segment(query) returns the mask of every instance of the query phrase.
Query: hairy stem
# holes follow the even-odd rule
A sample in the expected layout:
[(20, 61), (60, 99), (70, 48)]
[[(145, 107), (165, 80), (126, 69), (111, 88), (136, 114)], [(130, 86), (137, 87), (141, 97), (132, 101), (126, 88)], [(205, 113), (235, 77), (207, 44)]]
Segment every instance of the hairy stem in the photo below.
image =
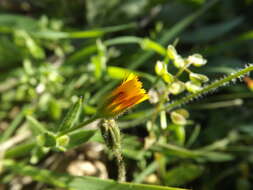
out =
[(203, 87), (203, 89), (195, 93), (187, 95), (179, 100), (173, 102), (166, 105), (164, 109), (168, 111), (176, 107), (186, 103), (202, 95), (203, 94), (205, 94), (221, 86), (223, 86), (236, 79), (239, 78), (253, 70), (253, 65), (249, 65), (249, 66), (223, 78)]
[(115, 121), (116, 120), (110, 119), (106, 120), (106, 119), (102, 121), (101, 130), (101, 132), (105, 142), (109, 149), (111, 149), (116, 159), (118, 170), (118, 180), (119, 182), (123, 182), (127, 179), (125, 179), (126, 174), (125, 165), (123, 160), (121, 144), (121, 140), (120, 131)]

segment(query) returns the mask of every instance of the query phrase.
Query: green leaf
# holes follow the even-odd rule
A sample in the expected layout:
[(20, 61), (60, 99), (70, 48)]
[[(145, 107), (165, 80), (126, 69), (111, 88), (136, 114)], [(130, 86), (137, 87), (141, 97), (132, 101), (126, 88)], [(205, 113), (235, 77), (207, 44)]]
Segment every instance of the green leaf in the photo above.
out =
[(201, 161), (202, 161), (221, 162), (233, 160), (234, 158), (235, 157), (230, 154), (221, 152), (208, 151), (198, 150), (193, 150), (187, 149), (183, 147), (178, 146), (171, 144), (155, 144), (151, 149), (167, 155), (171, 157), (172, 156), (178, 157), (181, 158), (188, 158)]
[(27, 109), (27, 107), (24, 107), (19, 113), (16, 117), (11, 123), (9, 127), (4, 131), (2, 136), (0, 136), (0, 142), (2, 142), (6, 140), (13, 134), (24, 118), (25, 114), (25, 112)]
[(201, 128), (200, 125), (196, 125), (191, 133), (191, 134), (186, 144), (187, 147), (190, 147), (197, 139), (200, 133)]
[(60, 132), (67, 130), (72, 128), (76, 122), (80, 114), (82, 107), (82, 98), (78, 98), (80, 99), (74, 104), (65, 117), (62, 122), (59, 126), (57, 131)]
[(48, 133), (50, 133), (39, 121), (32, 116), (28, 115), (27, 117), (26, 115), (26, 118), (33, 130), (35, 134)]
[(50, 39), (54, 40), (58, 39), (67, 38), (69, 37), (69, 34), (65, 32), (57, 31), (53, 31), (48, 29), (44, 29), (41, 31), (39, 31), (31, 33), (32, 36), (37, 38), (46, 39)]
[(143, 39), (141, 43), (142, 48), (148, 50), (152, 50), (157, 53), (164, 56), (166, 53), (166, 49), (158, 43), (147, 38), (145, 39)]
[(31, 30), (38, 29), (38, 22), (30, 17), (23, 16), (19, 15), (11, 14), (0, 14), (0, 31), (5, 28), (7, 29), (9, 28), (14, 30), (16, 29)]
[(157, 144), (151, 147), (151, 149), (155, 151), (162, 152), (160, 153), (166, 154), (170, 156), (175, 156), (181, 158), (194, 158), (198, 157), (198, 152), (197, 152), (193, 150), (186, 149), (182, 147), (171, 144)]
[(56, 138), (54, 134), (50, 131), (45, 128), (40, 122), (33, 117), (31, 116), (26, 116), (27, 119), (30, 124), (31, 127), (33, 132), (37, 135), (36, 139), (38, 144), (41, 146), (50, 147), (54, 147), (56, 144)]
[(135, 71), (120, 67), (112, 66), (108, 66), (107, 68), (107, 72), (110, 77), (114, 79), (123, 79), (131, 73), (138, 74)]
[[(92, 45), (86, 46), (80, 50), (78, 51), (77, 51), (66, 60), (66, 62), (70, 64), (83, 61), (86, 58), (97, 51), (97, 46), (93, 44)], [(140, 44), (143, 39), (138, 37), (132, 36), (120, 36), (122, 37), (118, 37), (110, 39), (104, 41), (104, 43), (106, 46), (106, 47), (115, 45), (126, 44), (132, 44), (130, 43), (136, 44)]]
[(143, 181), (144, 181), (144, 180), (146, 177), (154, 172), (155, 172), (155, 171), (158, 167), (159, 166), (157, 162), (154, 161), (146, 167), (141, 173), (136, 176), (135, 177), (134, 181), (135, 183), (139, 183)]
[(49, 29), (39, 31), (32, 33), (33, 36), (38, 38), (49, 39), (53, 39), (53, 40), (57, 39), (74, 38), (72, 39), (79, 38), (95, 38), (103, 36), (104, 34), (114, 32), (128, 29), (136, 27), (137, 26), (133, 23), (129, 23), (131, 24), (120, 25), (111, 27), (100, 28), (91, 30), (80, 31), (70, 32), (54, 31)]
[(203, 152), (202, 155), (203, 158), (208, 161), (217, 162), (221, 162), (230, 161), (234, 159), (234, 156), (230, 154), (226, 153), (218, 152)]
[(122, 80), (123, 79), (131, 73), (132, 73), (140, 77), (142, 77), (148, 80), (153, 81), (157, 78), (152, 75), (147, 73), (146, 73), (128, 69), (122, 67), (112, 66), (108, 66), (107, 69), (107, 73), (110, 77), (114, 79), (118, 79)]
[(165, 181), (166, 185), (177, 186), (183, 185), (190, 182), (195, 179), (199, 177), (203, 172), (203, 170), (204, 168), (200, 166), (192, 164), (189, 164), (185, 163), (168, 171), (165, 176)]
[(3, 164), (4, 164), (5, 168), (17, 174), (24, 176), (29, 176), (33, 179), (40, 182), (53, 185), (57, 187), (69, 189), (74, 190), (131, 190), (181, 190), (183, 189), (161, 186), (153, 185), (149, 185), (129, 183), (121, 183), (111, 180), (103, 180), (98, 178), (92, 177), (78, 177), (72, 176), (65, 174), (60, 174), (52, 172), (48, 170), (43, 169), (39, 169), (35, 167), (29, 166), (19, 162), (19, 163), (15, 162), (12, 160), (4, 160)]
[(36, 145), (37, 144), (33, 141), (31, 142), (27, 142), (17, 145), (16, 146), (12, 148), (7, 150), (5, 153), (5, 158), (14, 158), (26, 156), (30, 154), (32, 150)]
[[(15, 63), (17, 62), (21, 62), (22, 60), (22, 49), (16, 46), (13, 41), (12, 41), (8, 38), (5, 36), (1, 36), (0, 39), (0, 53), (1, 51), (0, 60), (0, 68), (6, 68), (10, 67), (10, 65)], [(17, 56), (12, 56), (15, 55)]]
[(70, 149), (80, 145), (86, 142), (95, 134), (97, 130), (78, 130), (69, 134), (70, 141), (67, 147), (67, 149)]
[(18, 29), (21, 30), (25, 30), (31, 34), (34, 37), (45, 39), (51, 39), (56, 40), (54, 39), (71, 38), (91, 38), (100, 37), (107, 33), (108, 33), (125, 30), (137, 27), (136, 23), (132, 23), (115, 26), (109, 27), (99, 28), (90, 30), (80, 31), (68, 32), (56, 31), (49, 29), (41, 29), (39, 26), (39, 22), (29, 17), (19, 15), (9, 14), (0, 14), (0, 32), (6, 32), (8, 33), (14, 31)]

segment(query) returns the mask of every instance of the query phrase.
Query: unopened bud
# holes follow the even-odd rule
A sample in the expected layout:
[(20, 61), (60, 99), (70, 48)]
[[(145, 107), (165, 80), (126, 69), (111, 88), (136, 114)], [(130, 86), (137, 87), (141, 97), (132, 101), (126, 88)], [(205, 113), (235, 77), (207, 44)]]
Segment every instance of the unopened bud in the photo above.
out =
[(171, 84), (174, 80), (173, 74), (172, 76), (171, 74), (167, 72), (163, 74), (162, 77), (163, 79), (166, 83)]
[(204, 82), (204, 83), (209, 81), (209, 78), (206, 76), (202, 74), (192, 73), (191, 72), (189, 76), (191, 81), (194, 82)]
[(170, 86), (168, 90), (169, 90), (169, 92), (175, 95), (176, 95), (184, 91), (185, 90), (185, 86), (183, 82), (179, 81), (175, 81), (177, 82), (173, 82)]
[(185, 60), (179, 55), (177, 56), (176, 56), (173, 63), (175, 66), (175, 67), (179, 68), (183, 68), (186, 64)]
[(167, 49), (167, 52), (169, 59), (174, 60), (175, 60), (175, 59), (178, 55), (176, 50), (174, 46), (170, 45), (169, 45)]
[(154, 89), (153, 88), (149, 90), (148, 93), (149, 97), (149, 101), (151, 104), (155, 104), (159, 102), (159, 96), (158, 92)]
[(56, 139), (56, 147), (63, 151), (67, 150), (66, 149), (66, 147), (69, 143), (70, 139), (68, 135), (64, 135), (59, 137)]
[(203, 56), (199, 54), (194, 54), (192, 55), (187, 58), (188, 63), (190, 63), (197, 67), (200, 67), (206, 64), (207, 62), (207, 60), (203, 58)]
[(158, 76), (160, 76), (167, 72), (167, 67), (165, 63), (160, 61), (157, 61), (155, 67), (155, 71)]
[(173, 112), (175, 112), (183, 116), (183, 117), (187, 119), (187, 117), (188, 119), (190, 115), (189, 112), (185, 109), (178, 109)]
[(196, 93), (200, 91), (201, 90), (202, 90), (201, 84), (196, 82), (188, 81), (187, 83), (186, 81), (186, 85), (185, 83), (187, 91), (191, 92), (192, 93)]
[(173, 123), (179, 125), (185, 125), (187, 122), (186, 118), (182, 115), (174, 111), (172, 112), (171, 112), (170, 116)]

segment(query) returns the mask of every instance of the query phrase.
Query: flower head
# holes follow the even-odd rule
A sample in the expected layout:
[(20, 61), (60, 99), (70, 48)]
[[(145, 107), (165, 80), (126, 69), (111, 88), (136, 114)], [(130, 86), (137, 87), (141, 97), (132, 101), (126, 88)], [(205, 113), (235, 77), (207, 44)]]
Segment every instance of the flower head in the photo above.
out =
[(145, 90), (142, 88), (142, 84), (139, 80), (137, 76), (131, 73), (120, 85), (109, 94), (99, 110), (99, 114), (102, 116), (107, 117), (112, 117), (116, 116), (121, 113), (122, 113), (128, 109), (148, 99), (148, 95), (147, 95)]

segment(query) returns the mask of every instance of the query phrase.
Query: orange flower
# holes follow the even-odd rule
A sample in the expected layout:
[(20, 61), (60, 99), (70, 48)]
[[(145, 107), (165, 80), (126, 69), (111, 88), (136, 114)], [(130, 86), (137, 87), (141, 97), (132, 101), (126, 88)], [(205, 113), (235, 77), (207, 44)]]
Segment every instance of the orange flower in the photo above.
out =
[(249, 77), (244, 77), (244, 81), (245, 81), (247, 85), (250, 90), (253, 90), (253, 80)]
[(122, 84), (112, 91), (106, 99), (104, 103), (101, 107), (99, 111), (99, 115), (106, 117), (112, 117), (116, 116), (121, 113), (122, 113), (128, 109), (148, 99), (148, 95), (147, 95), (145, 90), (142, 88), (142, 84), (139, 80), (138, 77), (131, 73), (122, 83), (120, 83)]

